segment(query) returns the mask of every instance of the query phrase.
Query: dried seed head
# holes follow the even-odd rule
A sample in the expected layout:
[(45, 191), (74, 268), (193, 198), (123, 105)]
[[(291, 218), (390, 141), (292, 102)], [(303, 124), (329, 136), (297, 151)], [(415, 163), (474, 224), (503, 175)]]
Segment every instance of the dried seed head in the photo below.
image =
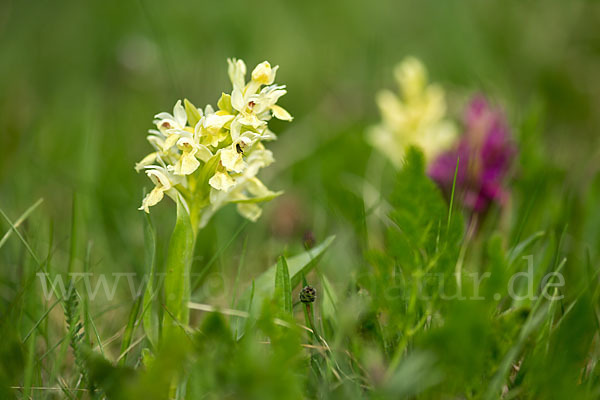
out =
[(314, 234), (311, 230), (306, 230), (303, 236), (303, 242), (304, 246), (307, 250), (311, 249), (315, 246), (316, 242), (316, 240)]
[(303, 303), (311, 303), (315, 301), (316, 297), (316, 289), (310, 286), (305, 286), (301, 291), (299, 297), (300, 301)]

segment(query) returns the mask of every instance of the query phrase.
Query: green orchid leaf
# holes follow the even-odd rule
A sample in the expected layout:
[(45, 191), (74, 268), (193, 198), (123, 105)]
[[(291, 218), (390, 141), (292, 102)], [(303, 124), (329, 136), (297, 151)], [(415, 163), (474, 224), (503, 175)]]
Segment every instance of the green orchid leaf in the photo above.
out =
[(180, 329), (179, 324), (186, 325), (189, 320), (189, 311), (187, 305), (190, 298), (190, 268), (193, 255), (194, 241), (194, 234), (190, 218), (188, 212), (182, 202), (178, 199), (177, 204), (177, 220), (169, 243), (166, 266), (166, 274), (164, 283), (165, 291), (165, 300), (166, 312), (163, 319), (163, 337), (172, 335), (176, 330)]

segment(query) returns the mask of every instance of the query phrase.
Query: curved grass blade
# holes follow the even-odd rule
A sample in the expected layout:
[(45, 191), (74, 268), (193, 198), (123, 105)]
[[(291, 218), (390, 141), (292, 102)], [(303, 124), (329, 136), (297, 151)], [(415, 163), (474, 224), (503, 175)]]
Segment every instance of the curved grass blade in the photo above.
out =
[(526, 239), (514, 246), (511, 250), (508, 256), (509, 265), (512, 265), (526, 249), (533, 245), (533, 244), (546, 235), (546, 231), (538, 231), (533, 234)]
[(159, 311), (155, 299), (155, 291), (157, 290), (154, 286), (155, 282), (156, 268), (156, 233), (149, 215), (145, 214), (144, 231), (145, 252), (146, 264), (149, 271), (148, 279), (143, 299), (143, 314), (142, 318), (144, 330), (151, 345), (154, 349), (158, 345), (159, 333), (160, 328)]
[[(41, 198), (38, 200), (23, 213), (13, 224), (14, 228), (18, 228), (36, 208), (43, 202), (43, 198)], [(0, 248), (2, 248), (5, 243), (9, 238), (13, 231), (12, 229), (9, 229), (4, 235), (0, 241)]]
[(39, 259), (34, 251), (29, 244), (18, 230), (16, 226), (4, 212), (1, 208), (0, 210), (0, 215), (7, 221), (11, 228), (19, 238), (24, 245), (34, 261), (35, 261), (38, 267), (41, 267), (42, 265)]

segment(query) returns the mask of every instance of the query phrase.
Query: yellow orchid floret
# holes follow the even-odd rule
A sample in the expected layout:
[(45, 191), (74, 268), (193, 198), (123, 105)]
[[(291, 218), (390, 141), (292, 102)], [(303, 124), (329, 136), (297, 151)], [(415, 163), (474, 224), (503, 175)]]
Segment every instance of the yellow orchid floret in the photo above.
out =
[(285, 86), (273, 85), (278, 67), (273, 67), (267, 62), (260, 63), (252, 72), (250, 81), (246, 83), (246, 65), (242, 60), (228, 59), (228, 73), (233, 87), (231, 93), (223, 93), (218, 101), (216, 110), (210, 105), (198, 109), (189, 100), (177, 101), (172, 113), (162, 112), (154, 116), (155, 129), (150, 130), (147, 139), (155, 150), (137, 163), (135, 168), (138, 172), (144, 170), (155, 186), (144, 199), (140, 209), (146, 212), (163, 199), (165, 194), (183, 203), (198, 227), (204, 226), (215, 212), (227, 203), (236, 203), (241, 215), (254, 221), (262, 214), (258, 203), (270, 200), (282, 193), (270, 191), (256, 176), (261, 168), (268, 166), (274, 161), (272, 153), (264, 147), (263, 142), (276, 139), (275, 135), (267, 126), (272, 117), (290, 122), (293, 118), (286, 110), (276, 104), (280, 97), (286, 94)]
[(449, 121), (445, 119), (446, 107), (444, 91), (440, 86), (428, 83), (426, 69), (420, 61), (413, 57), (407, 57), (395, 68), (394, 73), (399, 89), (399, 95), (388, 90), (384, 90), (378, 93), (376, 100), (382, 116), (382, 122), (368, 130), (368, 140), (376, 149), (389, 158), (396, 167), (400, 167), (407, 147), (415, 145), (422, 148), (426, 158), (430, 160), (450, 146), (456, 137), (456, 131), (454, 125)]
[(156, 166), (151, 166), (146, 168), (146, 174), (155, 186), (150, 193), (145, 196), (143, 200), (142, 205), (138, 210), (143, 210), (148, 213), (150, 207), (155, 205), (162, 200), (165, 194), (169, 195), (170, 197), (175, 198), (176, 193), (174, 186), (179, 183), (179, 179), (168, 172), (165, 168)]
[[(211, 191), (210, 200), (211, 205), (202, 216), (200, 225), (204, 226), (215, 212), (224, 205), (228, 203), (236, 203), (238, 211), (244, 217), (252, 221), (256, 221), (260, 216), (262, 211), (257, 203), (261, 202), (268, 201), (282, 194), (282, 192), (274, 192), (268, 189), (256, 176), (260, 168), (270, 165), (274, 160), (271, 152), (263, 147), (255, 150), (252, 155), (248, 156), (247, 165), (243, 173), (236, 175), (235, 183), (226, 191), (222, 190), (215, 190)], [(216, 181), (210, 184), (219, 184), (223, 181), (227, 182), (226, 173), (218, 172), (211, 178)]]

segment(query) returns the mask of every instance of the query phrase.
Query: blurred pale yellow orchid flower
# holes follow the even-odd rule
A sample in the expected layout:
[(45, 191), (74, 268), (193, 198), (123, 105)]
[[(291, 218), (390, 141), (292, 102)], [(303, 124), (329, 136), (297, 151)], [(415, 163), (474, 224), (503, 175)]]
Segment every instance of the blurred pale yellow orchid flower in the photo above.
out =
[(446, 106), (443, 89), (437, 85), (428, 83), (426, 70), (422, 63), (414, 57), (408, 57), (394, 69), (394, 74), (400, 90), (400, 96), (388, 90), (384, 90), (377, 94), (376, 100), (382, 116), (382, 122), (378, 125), (371, 128), (367, 137), (369, 141), (376, 149), (389, 158), (396, 167), (400, 168), (406, 150), (409, 146), (416, 145), (422, 149), (427, 159), (432, 159), (437, 155), (450, 147), (456, 137), (456, 131), (454, 125), (445, 118)]

